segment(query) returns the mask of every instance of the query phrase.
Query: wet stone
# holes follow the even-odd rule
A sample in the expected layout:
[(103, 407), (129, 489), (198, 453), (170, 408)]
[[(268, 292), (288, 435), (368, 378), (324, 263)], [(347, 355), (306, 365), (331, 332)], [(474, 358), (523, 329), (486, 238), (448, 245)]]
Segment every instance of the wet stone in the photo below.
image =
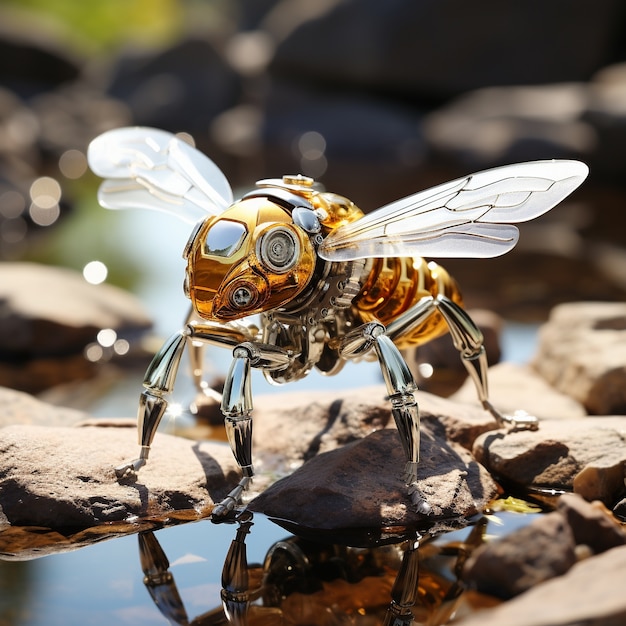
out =
[(208, 515), (214, 502), (220, 500), (238, 480), (236, 465), (228, 446), (207, 442), (199, 443), (160, 433), (156, 437), (148, 463), (138, 474), (136, 480), (116, 481), (114, 467), (137, 456), (138, 450), (135, 433), (130, 428), (66, 427), (52, 427), (17, 425), (0, 429), (0, 506), (5, 524), (54, 528), (83, 528), (106, 522), (124, 521), (133, 518), (165, 518), (180, 511), (192, 512), (196, 518)]
[(536, 586), (515, 598), (494, 608), (476, 614), (458, 621), (459, 626), (537, 626), (541, 624), (549, 624), (553, 626), (569, 626), (581, 624), (588, 626), (617, 626), (626, 623), (626, 596), (623, 592), (624, 576), (624, 564), (626, 560), (626, 546), (620, 546), (577, 563), (566, 573)]
[(545, 581), (565, 573), (576, 563), (580, 555), (593, 555), (626, 544), (626, 535), (607, 509), (599, 502), (589, 503), (576, 494), (568, 494), (559, 499), (556, 511), (538, 517), (528, 525), (502, 538), (483, 545), (474, 552), (464, 567), (463, 578), (466, 583), (478, 591), (505, 599), (512, 598)]
[(431, 516), (418, 514), (409, 499), (405, 485), (401, 477), (406, 461), (396, 430), (384, 429), (337, 449), (316, 456), (289, 476), (277, 482), (250, 503), (250, 509), (308, 528), (329, 529), (399, 526), (427, 526), (429, 522), (440, 519), (466, 517), (480, 511), (496, 493), (498, 487), (488, 474), (471, 456), (467, 450), (446, 440), (444, 427), (434, 420), (422, 420), (421, 458), (418, 475), (418, 487), (433, 510)]
[(522, 486), (548, 490), (573, 490), (589, 500), (600, 500), (611, 507), (624, 492), (624, 468), (626, 461), (626, 447), (623, 442), (626, 425), (626, 417), (591, 417), (586, 419), (543, 421), (537, 431), (523, 431), (513, 432), (497, 431), (484, 434), (477, 438), (473, 450), (476, 459), (486, 467), (500, 480)]

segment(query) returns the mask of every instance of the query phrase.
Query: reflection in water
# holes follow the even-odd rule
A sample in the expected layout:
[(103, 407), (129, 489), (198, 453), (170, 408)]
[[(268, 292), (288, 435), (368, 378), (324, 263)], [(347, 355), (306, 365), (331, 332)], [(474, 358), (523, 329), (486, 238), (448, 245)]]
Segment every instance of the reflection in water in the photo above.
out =
[(171, 625), (213, 625), (252, 626), (290, 624), (314, 624), (321, 626), (352, 624), (359, 626), (408, 626), (416, 621), (433, 626), (449, 623), (464, 588), (458, 578), (463, 564), (475, 546), (482, 542), (485, 524), (479, 521), (465, 541), (447, 547), (447, 556), (454, 556), (453, 570), (457, 578), (450, 581), (429, 571), (420, 581), (419, 570), (419, 533), (407, 533), (395, 544), (362, 548), (316, 542), (293, 536), (274, 543), (267, 552), (262, 565), (248, 563), (246, 539), (253, 525), (253, 513), (245, 511), (230, 522), (237, 526), (222, 568), (221, 591), (222, 606), (189, 620), (165, 553), (152, 531), (144, 531), (138, 535), (141, 567), (144, 573), (144, 583), (154, 603)]

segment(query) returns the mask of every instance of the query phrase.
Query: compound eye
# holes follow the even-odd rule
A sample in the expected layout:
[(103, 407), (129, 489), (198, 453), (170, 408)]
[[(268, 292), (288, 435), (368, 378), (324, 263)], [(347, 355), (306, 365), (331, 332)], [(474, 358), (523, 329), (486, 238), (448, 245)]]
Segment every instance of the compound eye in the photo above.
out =
[(273, 271), (279, 273), (283, 273), (294, 267), (298, 260), (300, 252), (300, 246), (295, 234), (285, 227), (275, 227), (262, 235), (257, 246), (257, 255), (263, 264)]

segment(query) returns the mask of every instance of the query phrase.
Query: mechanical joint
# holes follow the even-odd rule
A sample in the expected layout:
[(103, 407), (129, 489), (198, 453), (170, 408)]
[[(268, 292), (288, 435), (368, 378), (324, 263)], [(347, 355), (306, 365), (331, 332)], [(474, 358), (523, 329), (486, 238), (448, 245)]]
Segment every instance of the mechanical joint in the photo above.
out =
[(293, 358), (291, 352), (274, 345), (245, 342), (238, 345), (233, 352), (234, 356), (244, 357), (247, 356), (250, 360), (250, 366), (257, 368), (271, 370), (281, 370), (287, 368), (292, 362)]
[(379, 336), (383, 335), (385, 331), (385, 327), (379, 322), (370, 322), (348, 333), (342, 338), (339, 349), (341, 355), (345, 358), (352, 358), (361, 356), (368, 352), (377, 341)]

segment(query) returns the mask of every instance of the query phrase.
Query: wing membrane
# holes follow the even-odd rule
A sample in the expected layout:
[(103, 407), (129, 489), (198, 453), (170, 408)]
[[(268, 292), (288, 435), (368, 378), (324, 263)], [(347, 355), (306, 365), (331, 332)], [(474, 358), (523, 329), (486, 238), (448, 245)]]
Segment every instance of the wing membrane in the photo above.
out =
[(493, 257), (506, 253), (514, 247), (518, 239), (518, 229), (511, 224), (532, 220), (551, 209), (580, 185), (587, 176), (588, 168), (582, 162), (567, 160), (529, 162), (496, 168), (449, 182), (401, 199), (378, 209), (355, 222), (342, 226), (331, 232), (321, 244), (318, 253), (325, 259), (338, 261), (369, 257), (412, 256), (447, 257)]
[(232, 203), (233, 197), (231, 188), (224, 174), (211, 160), (194, 148), (170, 133), (160, 130), (142, 127), (116, 129), (104, 133), (91, 142), (88, 151), (89, 164), (94, 173), (106, 179), (99, 189), (98, 198), (101, 206), (112, 209), (139, 208), (157, 210), (172, 213), (187, 221), (194, 222), (208, 215), (220, 213)]

